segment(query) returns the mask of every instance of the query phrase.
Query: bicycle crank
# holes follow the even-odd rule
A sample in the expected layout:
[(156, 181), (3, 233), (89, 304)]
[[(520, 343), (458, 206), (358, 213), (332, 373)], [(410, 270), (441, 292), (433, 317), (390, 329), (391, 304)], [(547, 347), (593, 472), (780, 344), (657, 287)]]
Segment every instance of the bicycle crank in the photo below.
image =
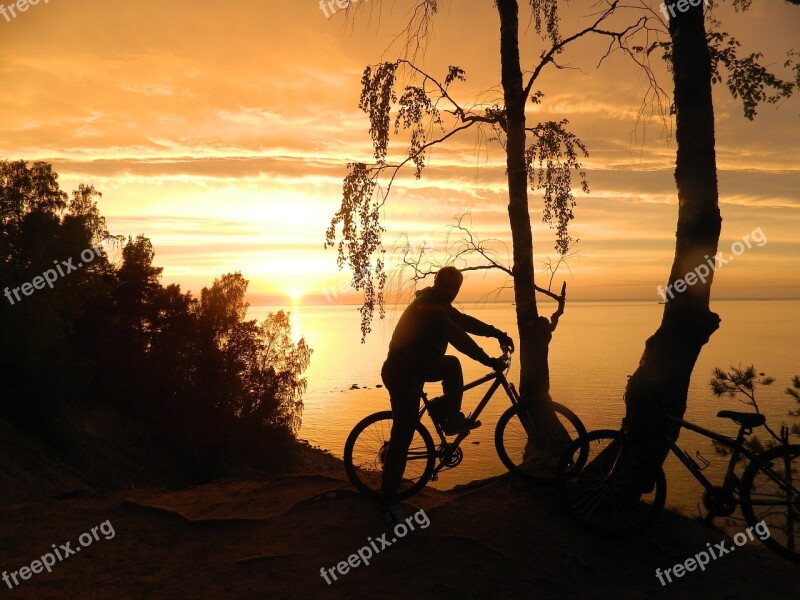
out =
[(438, 453), (444, 469), (451, 469), (458, 466), (463, 461), (463, 451), (460, 447), (445, 443), (438, 448)]

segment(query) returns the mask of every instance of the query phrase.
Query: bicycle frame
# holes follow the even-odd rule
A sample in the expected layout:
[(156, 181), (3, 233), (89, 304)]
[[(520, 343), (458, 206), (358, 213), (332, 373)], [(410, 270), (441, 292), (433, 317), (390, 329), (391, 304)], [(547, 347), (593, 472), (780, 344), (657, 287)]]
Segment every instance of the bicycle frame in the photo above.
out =
[[(742, 446), (746, 428), (741, 427), (735, 439), (715, 432), (681, 419), (670, 417), (672, 421), (679, 424), (683, 428), (690, 430), (732, 449), (731, 459), (728, 465), (723, 483), (723, 492), (728, 493), (732, 491), (735, 481), (732, 475), (740, 454), (745, 454), (751, 461), (756, 457)], [(706, 490), (713, 491), (715, 486), (702, 474), (702, 468), (689, 454), (678, 446), (675, 440), (670, 438), (668, 442), (669, 448), (690, 472), (697, 481), (701, 483)]]
[[(509, 383), (503, 372), (493, 372), (463, 386), (460, 391), (465, 392), (493, 380), (494, 381), (474, 410), (467, 419), (473, 423), (477, 419), (499, 387), (502, 387), (508, 396), (512, 404), (515, 405), (519, 402), (519, 396), (513, 384)], [(430, 402), (427, 395), (424, 391), (420, 393), (423, 401), (423, 406), (420, 410), (418, 417), (420, 420), (425, 412), (429, 410)], [(448, 443), (445, 436), (442, 428), (436, 420), (432, 419), (436, 431), (442, 444)], [(457, 447), (469, 433), (468, 431), (459, 434), (450, 444)]]
[[(761, 462), (757, 455), (750, 451), (743, 445), (744, 437), (753, 430), (740, 425), (739, 433), (735, 439), (715, 432), (676, 417), (670, 417), (670, 420), (681, 425), (681, 427), (690, 430), (724, 445), (732, 450), (731, 457), (726, 472), (722, 487), (723, 493), (728, 494), (740, 505), (739, 499), (733, 495), (733, 489), (738, 482), (738, 479), (733, 472), (740, 455), (744, 455), (751, 463), (756, 463), (777, 482), (783, 483), (782, 477), (776, 473), (767, 465)], [(714, 492), (714, 486), (702, 473), (701, 467), (689, 454), (678, 446), (671, 437), (668, 441), (669, 448), (704, 488), (710, 492)], [(770, 502), (765, 500), (751, 503), (758, 505), (782, 504), (779, 502)], [(800, 490), (792, 488), (794, 492), (800, 494)]]
[[(495, 371), (465, 385), (460, 390), (464, 392), (488, 382), (494, 380), (475, 409), (467, 419), (474, 422), (479, 416), (499, 387), (502, 387), (513, 404), (518, 404), (519, 396), (513, 384), (507, 381), (504, 372)], [(469, 431), (460, 433), (453, 442), (448, 442), (442, 428), (436, 420), (432, 418), (431, 420), (439, 437), (439, 447), (448, 446), (452, 448), (458, 448), (463, 440), (468, 435)], [(427, 451), (410, 448), (407, 457), (408, 461), (429, 459)], [(424, 390), (419, 393), (423, 403), (418, 415), (420, 421), (427, 410), (429, 412), (430, 402)], [(446, 464), (442, 459), (441, 453), (437, 452), (437, 457), (439, 461), (433, 472), (432, 479), (436, 479), (440, 471), (445, 468)]]

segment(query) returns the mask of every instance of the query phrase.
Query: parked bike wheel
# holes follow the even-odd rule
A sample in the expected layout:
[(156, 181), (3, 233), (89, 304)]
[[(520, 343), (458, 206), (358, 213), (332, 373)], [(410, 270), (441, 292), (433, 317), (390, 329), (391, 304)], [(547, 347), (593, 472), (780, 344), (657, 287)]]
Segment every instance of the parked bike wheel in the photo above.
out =
[(574, 440), (587, 433), (583, 423), (569, 408), (557, 403), (552, 404), (556, 417), (566, 433), (565, 437), (545, 435), (542, 427), (537, 425), (531, 417), (529, 412), (531, 404), (520, 403), (511, 407), (503, 413), (498, 421), (495, 433), (495, 443), (498, 456), (509, 471), (532, 483), (555, 483), (559, 458), (566, 447)]
[(562, 504), (573, 518), (590, 531), (608, 537), (623, 537), (643, 530), (655, 520), (663, 508), (666, 495), (666, 481), (662, 468), (657, 471), (654, 491), (639, 496), (634, 492), (636, 488), (633, 454), (630, 450), (622, 433), (614, 430), (596, 430), (578, 439), (568, 447), (559, 464), (558, 475), (558, 491)]
[(800, 445), (776, 447), (758, 455), (757, 460), (750, 462), (742, 477), (740, 500), (743, 514), (748, 524), (754, 527), (763, 520), (769, 530), (769, 537), (765, 540), (757, 529), (759, 540), (768, 548), (782, 557), (795, 562), (800, 562)]
[[(345, 469), (350, 480), (359, 491), (370, 497), (379, 498), (381, 494), (381, 481), (385, 451), (388, 445), (392, 424), (392, 411), (381, 411), (368, 416), (357, 424), (347, 438), (344, 450), (344, 459)], [(426, 485), (433, 472), (436, 458), (434, 444), (429, 432), (422, 424), (418, 423), (408, 451), (408, 457), (401, 487), (397, 495), (398, 499), (406, 498), (416, 493)]]

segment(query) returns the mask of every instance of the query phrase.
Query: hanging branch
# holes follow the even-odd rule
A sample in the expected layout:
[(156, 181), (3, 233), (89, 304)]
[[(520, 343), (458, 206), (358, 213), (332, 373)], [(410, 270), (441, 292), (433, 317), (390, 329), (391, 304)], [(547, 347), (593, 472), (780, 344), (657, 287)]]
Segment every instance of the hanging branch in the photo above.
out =
[[(479, 135), (503, 144), (503, 135), (507, 130), (505, 108), (497, 104), (476, 104), (466, 109), (451, 93), (453, 83), (465, 81), (465, 71), (452, 65), (442, 79), (438, 79), (414, 64), (413, 57), (366, 67), (362, 77), (362, 91), (358, 107), (369, 116), (375, 163), (355, 162), (348, 164), (348, 172), (344, 179), (342, 203), (326, 233), (325, 248), (337, 245), (337, 234), (340, 230), (337, 261), (340, 268), (347, 264), (353, 271), (353, 287), (364, 292), (361, 329), (364, 342), (376, 307), (384, 314), (385, 257), (379, 215), (401, 170), (407, 165), (414, 164), (414, 178), (421, 178), (430, 149), (475, 126)], [(566, 129), (567, 120), (544, 122), (528, 129), (536, 139), (525, 151), (531, 189), (543, 189), (545, 205), (542, 219), (557, 231), (556, 251), (564, 255), (571, 242), (567, 227), (574, 216), (575, 199), (571, 189), (572, 171), (577, 171), (584, 194), (589, 192), (585, 174), (578, 159), (578, 152), (588, 156), (585, 144)], [(565, 68), (554, 59), (570, 44), (590, 34), (610, 37), (615, 47), (624, 48), (635, 33), (649, 27), (649, 17), (644, 17), (631, 26), (615, 32), (601, 27), (618, 7), (618, 1), (610, 2), (591, 26), (563, 39), (558, 34), (557, 0), (530, 0), (538, 32), (551, 43), (534, 70), (524, 90), (525, 97), (539, 103), (543, 96), (540, 91), (531, 94), (532, 86), (548, 64)], [(456, 254), (459, 259), (469, 255), (480, 258), (479, 264), (464, 266), (463, 270), (499, 269), (509, 275), (512, 270), (496, 261), (473, 239), (468, 252)], [(439, 10), (437, 0), (419, 0), (413, 15), (422, 19), (408, 25), (425, 37), (430, 31), (419, 24), (428, 20)], [(389, 138), (402, 130), (410, 133), (404, 158), (398, 162), (389, 162)], [(405, 85), (398, 92), (398, 74), (401, 69), (418, 83)], [(481, 127), (490, 127), (496, 136), (488, 138)], [(383, 178), (388, 179), (384, 188), (378, 185)], [(407, 36), (418, 44), (422, 38)], [(445, 115), (453, 122), (445, 125)]]

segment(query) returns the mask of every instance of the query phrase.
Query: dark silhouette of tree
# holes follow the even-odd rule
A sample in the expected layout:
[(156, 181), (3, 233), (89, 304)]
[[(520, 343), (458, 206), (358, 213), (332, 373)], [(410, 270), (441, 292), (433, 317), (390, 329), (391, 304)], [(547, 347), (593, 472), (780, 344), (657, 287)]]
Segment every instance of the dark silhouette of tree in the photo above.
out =
[[(765, 102), (773, 103), (792, 94), (797, 87), (792, 83), (780, 80), (759, 63), (760, 54), (754, 53), (743, 58), (738, 56), (739, 43), (727, 33), (717, 31), (707, 32), (705, 8), (701, 5), (669, 17), (670, 43), (657, 43), (645, 50), (649, 53), (659, 46), (665, 49), (665, 58), (670, 62), (673, 75), (677, 149), (675, 179), (678, 192), (678, 216), (675, 254), (668, 281), (669, 287), (717, 254), (721, 223), (718, 199), (712, 84), (723, 80), (720, 65), (728, 73), (725, 82), (732, 95), (741, 99), (745, 117), (753, 120), (758, 104)], [(666, 302), (660, 327), (646, 342), (642, 357), (626, 388), (626, 421), (631, 438), (642, 445), (645, 466), (662, 465), (669, 450), (663, 443), (666, 435), (677, 438), (681, 426), (667, 420), (666, 415), (682, 416), (685, 412), (691, 375), (700, 351), (720, 325), (720, 317), (710, 310), (709, 302), (714, 272), (703, 280), (698, 279)], [(746, 10), (749, 2), (734, 3)]]
[[(70, 347), (71, 321), (83, 311), (87, 299), (77, 291), (86, 285), (87, 271), (78, 271), (63, 279), (63, 285), (25, 295), (21, 287), (54, 266), (54, 258), (63, 259), (80, 253), (88, 236), (73, 218), (64, 226), (61, 216), (68, 208), (68, 195), (59, 189), (57, 175), (49, 164), (0, 161), (0, 251), (2, 258), (0, 269), (0, 291), (4, 292), (0, 314), (0, 331), (4, 341), (0, 345), (0, 384), (3, 390), (3, 411), (29, 427), (34, 427), (39, 413), (52, 413), (58, 419), (58, 400), (76, 379), (76, 359)], [(15, 289), (20, 298), (13, 294)]]
[(151, 243), (144, 235), (138, 235), (135, 240), (130, 237), (122, 249), (122, 262), (116, 273), (116, 305), (119, 312), (120, 344), (124, 362), (129, 366), (133, 380), (127, 385), (135, 385), (134, 381), (141, 380), (145, 373), (147, 353), (153, 341), (153, 326), (157, 319), (158, 305), (157, 301), (162, 292), (159, 280), (163, 269), (153, 266), (155, 252)]
[[(176, 285), (162, 286), (152, 243), (144, 234), (126, 239), (110, 234), (95, 201), (101, 195), (93, 187), (82, 185), (69, 196), (59, 189), (57, 175), (49, 164), (0, 161), (0, 293), (10, 288), (11, 302), (4, 294), (0, 311), (0, 415), (40, 436), (69, 460), (76, 430), (75, 415), (88, 414), (99, 405), (113, 406), (127, 419), (148, 425), (154, 447), (164, 448), (183, 465), (182, 476), (199, 482), (242, 466), (274, 470), (291, 458), (294, 439), (300, 421), (305, 378), (311, 352), (304, 340), (293, 344), (289, 319), (285, 313), (270, 314), (264, 322), (245, 321), (247, 281), (238, 273), (224, 275), (196, 299)], [(73, 270), (65, 266), (51, 287), (46, 286), (16, 300), (13, 290), (65, 261), (72, 261)], [(121, 262), (112, 265), (102, 244), (121, 247)], [(82, 257), (93, 247), (95, 254), (91, 262)]]

